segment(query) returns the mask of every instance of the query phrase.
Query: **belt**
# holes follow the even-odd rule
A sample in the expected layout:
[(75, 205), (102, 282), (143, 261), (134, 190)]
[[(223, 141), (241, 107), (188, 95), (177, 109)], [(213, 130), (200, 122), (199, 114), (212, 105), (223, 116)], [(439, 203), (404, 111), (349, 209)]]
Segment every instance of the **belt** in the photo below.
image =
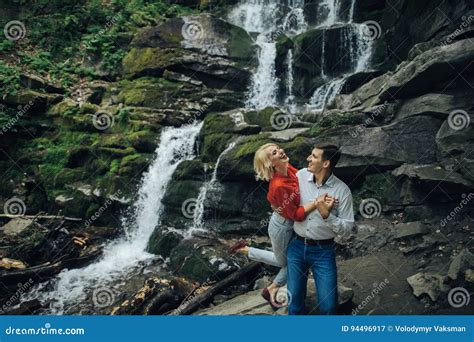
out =
[(306, 246), (307, 245), (328, 245), (334, 243), (334, 239), (333, 238), (329, 239), (319, 240), (314, 240), (302, 237), (297, 234), (295, 234), (297, 239), (298, 239), (304, 242)]

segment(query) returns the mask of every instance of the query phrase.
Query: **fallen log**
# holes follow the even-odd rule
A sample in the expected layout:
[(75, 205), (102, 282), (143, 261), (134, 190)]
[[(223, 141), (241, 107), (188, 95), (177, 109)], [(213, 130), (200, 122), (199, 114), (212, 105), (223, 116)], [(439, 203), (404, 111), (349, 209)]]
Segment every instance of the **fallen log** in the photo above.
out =
[(154, 315), (163, 313), (177, 307), (189, 292), (192, 291), (194, 286), (189, 282), (182, 278), (163, 279), (155, 277), (152, 277), (145, 280), (145, 285), (129, 299), (127, 299), (120, 304), (120, 306), (113, 308), (110, 314), (113, 315)]
[(4, 214), (0, 214), (0, 218), (12, 218), (10, 219), (16, 218), (37, 219), (59, 219), (69, 221), (79, 222), (84, 220), (81, 218), (76, 218), (63, 216), (55, 215), (16, 215)]
[(223, 291), (227, 288), (243, 278), (249, 274), (256, 272), (261, 268), (261, 264), (257, 262), (251, 262), (237, 271), (229, 275), (229, 276), (210, 287), (205, 291), (187, 300), (181, 305), (176, 309), (168, 314), (173, 316), (180, 315), (188, 315), (192, 313), (201, 307), (206, 306), (215, 296)]
[(10, 285), (15, 285), (22, 282), (29, 281), (29, 279), (36, 280), (44, 280), (57, 274), (63, 269), (68, 268), (78, 268), (84, 266), (102, 254), (102, 249), (97, 249), (86, 255), (76, 258), (74, 258), (58, 261), (52, 264), (46, 264), (30, 267), (25, 269), (5, 270), (0, 270), (0, 282), (7, 286)]

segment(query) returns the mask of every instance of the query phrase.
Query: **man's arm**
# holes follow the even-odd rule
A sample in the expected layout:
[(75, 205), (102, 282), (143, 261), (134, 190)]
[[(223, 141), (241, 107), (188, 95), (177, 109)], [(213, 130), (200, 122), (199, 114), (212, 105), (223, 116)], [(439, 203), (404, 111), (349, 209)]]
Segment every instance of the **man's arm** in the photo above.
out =
[(343, 198), (339, 199), (339, 207), (338, 205), (339, 212), (337, 216), (332, 212), (330, 212), (328, 217), (324, 220), (331, 225), (331, 227), (335, 234), (345, 237), (348, 237), (353, 234), (354, 219), (352, 196), (350, 189), (344, 194)]

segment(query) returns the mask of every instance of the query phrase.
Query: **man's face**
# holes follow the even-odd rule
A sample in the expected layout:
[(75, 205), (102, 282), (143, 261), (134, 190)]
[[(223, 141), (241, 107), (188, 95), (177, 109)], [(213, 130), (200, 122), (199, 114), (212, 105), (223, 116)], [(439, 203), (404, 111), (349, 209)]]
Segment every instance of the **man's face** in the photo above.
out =
[(329, 167), (329, 161), (323, 161), (323, 150), (315, 148), (316, 149), (313, 149), (311, 154), (309, 155), (307, 159), (308, 163), (308, 168), (307, 166), (308, 171), (314, 174), (316, 174), (320, 172), (325, 168)]

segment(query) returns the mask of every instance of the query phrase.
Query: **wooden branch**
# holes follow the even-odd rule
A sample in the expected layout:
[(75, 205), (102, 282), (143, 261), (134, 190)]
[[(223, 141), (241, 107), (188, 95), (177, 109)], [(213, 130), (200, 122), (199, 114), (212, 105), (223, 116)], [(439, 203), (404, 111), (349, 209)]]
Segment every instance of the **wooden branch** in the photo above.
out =
[(81, 257), (63, 260), (55, 263), (35, 266), (24, 269), (6, 270), (0, 270), (0, 283), (7, 285), (12, 285), (27, 281), (30, 279), (44, 281), (44, 278), (49, 278), (59, 273), (63, 268), (76, 268), (84, 266), (97, 257), (102, 254), (102, 250), (100, 249)]
[(82, 218), (75, 218), (63, 216), (55, 215), (18, 215), (0, 214), (0, 218), (16, 218), (37, 219), (59, 219), (68, 221), (72, 221), (79, 222), (83, 220)]
[(233, 273), (224, 279), (212, 286), (206, 291), (197, 295), (189, 300), (185, 302), (179, 307), (171, 312), (169, 315), (188, 315), (192, 313), (201, 307), (207, 305), (216, 295), (220, 293), (233, 284), (247, 275), (257, 271), (261, 266), (261, 264), (257, 262), (251, 262), (237, 271)]

